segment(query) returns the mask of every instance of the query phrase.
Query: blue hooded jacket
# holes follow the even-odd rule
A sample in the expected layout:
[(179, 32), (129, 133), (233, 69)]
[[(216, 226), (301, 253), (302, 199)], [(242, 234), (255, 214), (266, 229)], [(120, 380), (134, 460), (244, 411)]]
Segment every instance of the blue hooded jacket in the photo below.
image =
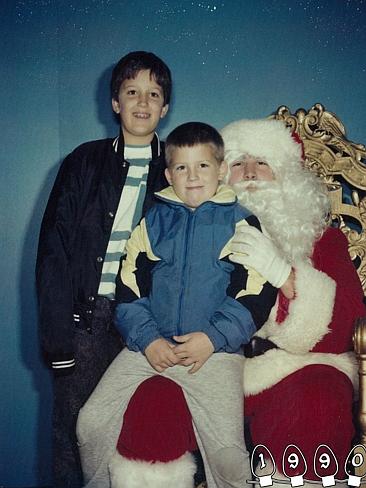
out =
[(214, 346), (215, 352), (240, 352), (242, 345), (248, 343), (252, 335), (267, 317), (276, 295), (275, 289), (253, 270), (246, 270), (243, 266), (232, 263), (227, 259), (230, 251), (228, 244), (238, 225), (254, 225), (260, 227), (257, 219), (237, 203), (235, 194), (229, 187), (222, 185), (212, 199), (205, 202), (193, 211), (178, 199), (171, 187), (156, 194), (163, 202), (152, 207), (132, 234), (126, 246), (126, 257), (122, 264), (120, 280), (117, 284), (117, 300), (121, 303), (117, 306), (116, 324), (130, 350), (143, 352), (150, 343), (161, 336), (171, 341), (173, 336), (199, 331), (207, 334)]

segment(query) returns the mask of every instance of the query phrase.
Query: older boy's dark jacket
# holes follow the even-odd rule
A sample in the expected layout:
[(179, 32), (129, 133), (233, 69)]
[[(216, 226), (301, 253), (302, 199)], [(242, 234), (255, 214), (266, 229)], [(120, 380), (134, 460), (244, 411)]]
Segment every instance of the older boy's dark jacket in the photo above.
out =
[[(80, 314), (80, 321), (91, 321), (93, 314), (93, 305), (96, 299), (105, 255), (113, 223), (128, 170), (128, 162), (124, 160), (124, 143), (121, 133), (117, 151), (115, 150), (113, 138), (85, 143), (74, 150), (62, 163), (49, 199), (42, 223), (37, 257), (36, 274), (39, 304), (42, 347), (53, 367), (73, 362), (72, 340), (75, 326), (73, 314)], [(152, 140), (152, 151), (153, 157), (150, 163), (146, 195), (143, 208), (143, 215), (154, 201), (154, 192), (163, 189), (167, 184), (164, 175), (164, 159), (157, 136)]]

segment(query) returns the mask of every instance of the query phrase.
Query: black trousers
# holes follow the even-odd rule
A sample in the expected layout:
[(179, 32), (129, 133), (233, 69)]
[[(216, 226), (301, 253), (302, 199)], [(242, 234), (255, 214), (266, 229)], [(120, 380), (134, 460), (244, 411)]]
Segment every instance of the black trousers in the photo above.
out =
[(97, 300), (90, 331), (82, 327), (76, 327), (74, 337), (74, 347), (76, 363), (74, 370), (68, 374), (61, 376), (55, 376), (54, 381), (53, 435), (53, 488), (79, 488), (83, 485), (81, 466), (79, 457), (75, 430), (78, 413), (80, 409), (89, 397), (105, 371), (116, 356), (122, 349), (122, 341), (113, 324), (113, 308), (107, 299), (99, 298)]

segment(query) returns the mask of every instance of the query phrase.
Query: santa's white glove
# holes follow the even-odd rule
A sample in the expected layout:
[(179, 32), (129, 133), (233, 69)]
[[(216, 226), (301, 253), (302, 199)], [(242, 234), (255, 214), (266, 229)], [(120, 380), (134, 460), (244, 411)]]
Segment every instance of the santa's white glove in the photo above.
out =
[(239, 227), (236, 232), (230, 245), (230, 249), (234, 254), (229, 255), (229, 259), (233, 262), (241, 264), (247, 267), (253, 268), (267, 280), (271, 284), (278, 289), (285, 283), (289, 276), (291, 271), (291, 266), (283, 257), (271, 239), (265, 235), (256, 228), (252, 226)]

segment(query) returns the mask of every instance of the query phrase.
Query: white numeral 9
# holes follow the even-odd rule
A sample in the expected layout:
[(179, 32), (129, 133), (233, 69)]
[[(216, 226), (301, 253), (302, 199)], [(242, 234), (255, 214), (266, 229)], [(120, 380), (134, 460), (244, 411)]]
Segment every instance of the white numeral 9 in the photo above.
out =
[(293, 453), (288, 456), (288, 462), (290, 467), (294, 469), (296, 469), (299, 463), (299, 458), (297, 454)]
[(330, 463), (330, 456), (328, 454), (324, 453), (319, 457), (319, 461), (321, 464), (321, 468), (326, 469), (329, 467)]

